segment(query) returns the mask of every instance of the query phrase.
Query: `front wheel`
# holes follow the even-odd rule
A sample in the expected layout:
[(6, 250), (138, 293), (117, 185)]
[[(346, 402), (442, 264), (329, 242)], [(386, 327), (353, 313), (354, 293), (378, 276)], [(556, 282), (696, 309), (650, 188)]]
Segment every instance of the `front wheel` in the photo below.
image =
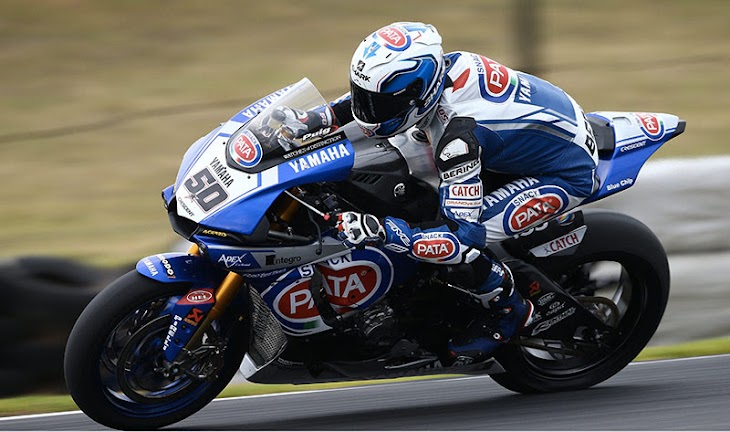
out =
[(232, 379), (246, 352), (248, 337), (247, 325), (241, 310), (229, 310), (206, 330), (200, 341), (200, 345), (182, 362), (171, 363), (163, 358), (163, 346), (172, 320), (171, 311), (176, 302), (192, 287), (189, 283), (161, 283), (144, 277), (133, 271), (121, 277), (95, 297), (78, 319), (69, 337), (66, 349), (64, 366), (67, 385), (74, 400), (84, 413), (101, 424), (118, 429), (154, 429), (180, 421), (206, 406)]

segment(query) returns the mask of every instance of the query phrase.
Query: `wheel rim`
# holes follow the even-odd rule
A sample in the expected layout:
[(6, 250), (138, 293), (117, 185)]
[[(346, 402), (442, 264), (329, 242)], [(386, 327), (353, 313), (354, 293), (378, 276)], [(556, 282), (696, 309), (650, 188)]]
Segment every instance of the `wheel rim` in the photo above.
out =
[(172, 374), (165, 377), (162, 345), (167, 334), (171, 317), (170, 311), (180, 297), (174, 296), (166, 296), (151, 300), (124, 317), (106, 339), (98, 364), (98, 369), (105, 397), (120, 411), (132, 417), (157, 417), (168, 413), (172, 413), (193, 402), (213, 384), (213, 380), (194, 380), (183, 373)]

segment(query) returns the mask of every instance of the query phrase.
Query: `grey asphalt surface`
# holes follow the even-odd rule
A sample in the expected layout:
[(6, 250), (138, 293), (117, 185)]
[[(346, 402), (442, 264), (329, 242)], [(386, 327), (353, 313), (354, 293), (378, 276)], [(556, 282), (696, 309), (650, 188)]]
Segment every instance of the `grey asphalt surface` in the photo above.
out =
[[(176, 430), (730, 430), (730, 355), (679, 360), (634, 363), (609, 380), (588, 390), (540, 395), (520, 395), (505, 390), (487, 377), (455, 378), (369, 386), (345, 389), (218, 400), (188, 419), (169, 428)], [(0, 430), (103, 430), (81, 413), (0, 421)]]

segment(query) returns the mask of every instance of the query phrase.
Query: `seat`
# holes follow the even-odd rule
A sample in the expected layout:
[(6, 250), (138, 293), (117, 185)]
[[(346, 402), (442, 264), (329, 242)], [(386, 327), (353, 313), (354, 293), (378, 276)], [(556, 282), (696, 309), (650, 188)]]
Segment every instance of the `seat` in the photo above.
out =
[(596, 142), (598, 151), (600, 156), (606, 155), (610, 157), (612, 155), (615, 148), (615, 135), (613, 127), (608, 119), (594, 115), (588, 114), (586, 117), (592, 128)]

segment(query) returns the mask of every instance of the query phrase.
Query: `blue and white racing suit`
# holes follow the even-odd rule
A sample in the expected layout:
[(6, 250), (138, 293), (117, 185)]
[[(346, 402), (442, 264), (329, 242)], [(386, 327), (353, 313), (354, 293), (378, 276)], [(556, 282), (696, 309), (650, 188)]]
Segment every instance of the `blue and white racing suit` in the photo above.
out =
[[(447, 53), (446, 86), (430, 123), (422, 127), (434, 149), (434, 160), (440, 176), (439, 192), (441, 220), (415, 227), (400, 219), (388, 217), (383, 222), (386, 233), (385, 247), (423, 261), (442, 264), (470, 263), (483, 255), (480, 251), (489, 243), (500, 241), (540, 224), (577, 206), (597, 188), (595, 170), (598, 159), (594, 137), (580, 106), (561, 89), (537, 77), (508, 68), (483, 56), (466, 52)], [(490, 292), (502, 282), (504, 273), (500, 263), (491, 262), (492, 272), (476, 286), (477, 292)], [(485, 190), (482, 176), (509, 176), (512, 180), (492, 190)]]

